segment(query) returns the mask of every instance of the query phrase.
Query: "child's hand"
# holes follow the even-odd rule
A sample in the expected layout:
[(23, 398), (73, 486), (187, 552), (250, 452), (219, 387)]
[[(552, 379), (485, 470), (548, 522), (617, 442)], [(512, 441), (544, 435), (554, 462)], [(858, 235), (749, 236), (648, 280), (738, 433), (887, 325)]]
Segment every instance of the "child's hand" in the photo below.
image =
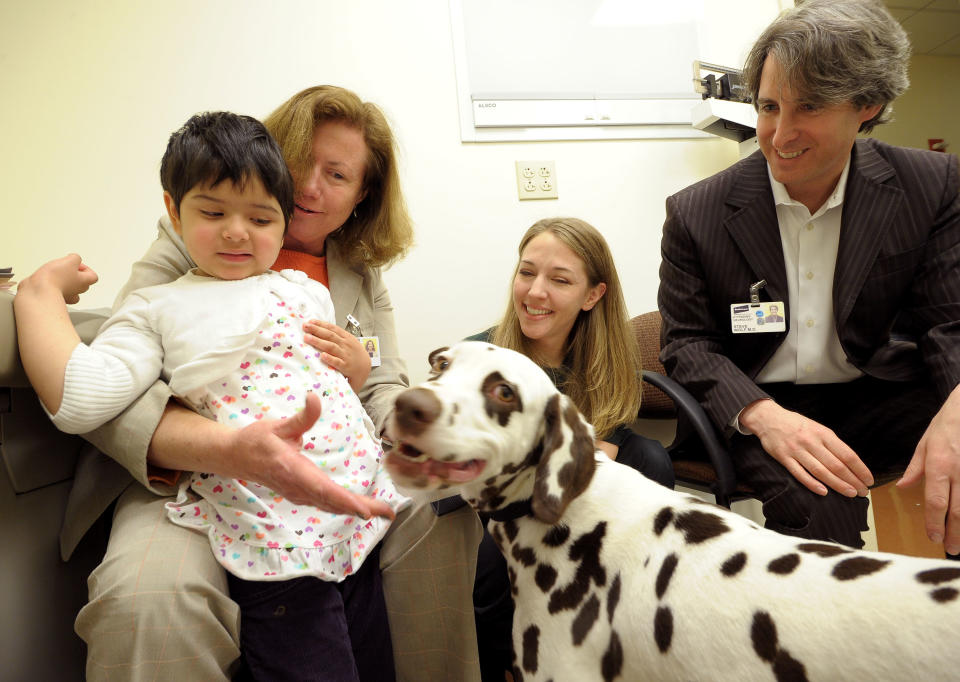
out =
[(311, 346), (322, 352), (321, 359), (331, 367), (338, 370), (347, 378), (355, 393), (362, 387), (371, 371), (371, 360), (358, 338), (336, 325), (318, 320), (312, 320), (304, 325), (305, 341)]
[(19, 283), (18, 292), (36, 291), (50, 287), (60, 292), (66, 303), (75, 303), (79, 301), (79, 295), (89, 289), (98, 279), (97, 274), (90, 268), (82, 263), (80, 256), (75, 254), (68, 255), (49, 262), (40, 267), (37, 271)]

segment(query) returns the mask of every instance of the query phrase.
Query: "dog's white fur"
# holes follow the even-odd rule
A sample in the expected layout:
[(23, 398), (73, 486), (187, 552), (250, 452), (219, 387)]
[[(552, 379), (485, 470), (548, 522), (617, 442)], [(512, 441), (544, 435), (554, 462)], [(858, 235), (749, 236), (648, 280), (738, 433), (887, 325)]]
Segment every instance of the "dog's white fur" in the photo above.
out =
[(431, 354), (432, 378), (400, 399), (391, 430), (398, 443), (386, 461), (398, 484), (421, 490), (449, 487), (480, 511), (517, 509), (519, 501), (532, 498), (532, 512), (511, 521), (491, 521), (490, 528), (507, 559), (516, 602), (514, 622), (515, 678), (519, 680), (909, 680), (943, 680), (960, 678), (960, 568), (952, 562), (856, 551), (829, 543), (809, 542), (771, 532), (732, 512), (667, 489), (593, 451), (593, 431), (536, 365), (521, 354), (480, 343), (466, 342)]

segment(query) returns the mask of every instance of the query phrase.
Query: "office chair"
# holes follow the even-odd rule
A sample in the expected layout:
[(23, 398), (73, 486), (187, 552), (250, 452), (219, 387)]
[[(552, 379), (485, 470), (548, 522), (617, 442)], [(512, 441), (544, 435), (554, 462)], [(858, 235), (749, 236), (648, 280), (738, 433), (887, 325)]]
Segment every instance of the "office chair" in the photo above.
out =
[(676, 480), (683, 485), (713, 495), (717, 504), (729, 508), (733, 500), (753, 497), (753, 491), (745, 484), (737, 482), (732, 460), (724, 442), (701, 406), (689, 392), (667, 376), (664, 367), (659, 361), (661, 317), (657, 310), (634, 317), (631, 321), (640, 349), (642, 360), (642, 395), (639, 419), (645, 422), (671, 422), (676, 426), (671, 442), (665, 446), (672, 458)]

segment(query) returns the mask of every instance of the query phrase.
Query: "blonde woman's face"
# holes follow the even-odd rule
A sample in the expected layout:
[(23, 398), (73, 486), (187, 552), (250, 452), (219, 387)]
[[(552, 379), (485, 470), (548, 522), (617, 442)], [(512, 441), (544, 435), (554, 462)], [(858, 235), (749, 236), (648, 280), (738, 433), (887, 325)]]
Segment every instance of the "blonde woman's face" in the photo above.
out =
[(284, 244), (286, 248), (317, 255), (323, 252), (326, 237), (347, 222), (356, 205), (365, 197), (364, 182), (368, 149), (361, 131), (339, 121), (327, 121), (316, 128), (313, 143), (313, 167), (305, 177), (296, 177), (295, 209), (288, 228)]
[(563, 361), (562, 350), (579, 312), (592, 309), (604, 294), (606, 286), (603, 282), (590, 287), (584, 262), (551, 232), (544, 232), (531, 239), (523, 250), (513, 286), (513, 303), (523, 333), (545, 357), (557, 364)]

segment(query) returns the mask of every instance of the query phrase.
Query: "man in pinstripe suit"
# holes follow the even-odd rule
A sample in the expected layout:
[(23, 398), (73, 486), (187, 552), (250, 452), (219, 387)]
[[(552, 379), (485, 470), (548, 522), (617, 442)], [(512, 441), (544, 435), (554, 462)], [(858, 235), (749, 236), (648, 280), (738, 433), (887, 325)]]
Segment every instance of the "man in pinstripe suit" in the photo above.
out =
[[(871, 0), (809, 0), (776, 20), (756, 42), (747, 60), (744, 76), (757, 108), (760, 152), (669, 198), (663, 235), (659, 304), (663, 318), (662, 360), (669, 373), (697, 397), (716, 424), (728, 433), (738, 475), (758, 491), (769, 527), (795, 536), (833, 540), (859, 547), (866, 523), (867, 487), (906, 468), (901, 485), (924, 481), (926, 533), (950, 555), (960, 553), (960, 282), (960, 207), (957, 160), (953, 155), (894, 147), (856, 136), (887, 120), (890, 102), (907, 88), (908, 38), (886, 9)], [(736, 318), (751, 302), (777, 302), (787, 325), (740, 325)]]

